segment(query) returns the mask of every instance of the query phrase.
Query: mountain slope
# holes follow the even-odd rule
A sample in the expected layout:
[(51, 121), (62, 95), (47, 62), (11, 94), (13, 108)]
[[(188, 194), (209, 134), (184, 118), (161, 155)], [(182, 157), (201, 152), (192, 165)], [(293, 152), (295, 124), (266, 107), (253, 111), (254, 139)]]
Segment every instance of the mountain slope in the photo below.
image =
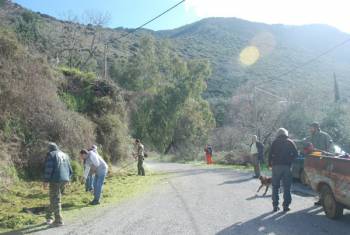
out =
[[(345, 40), (350, 36), (331, 27), (324, 25), (291, 26), (277, 25), (270, 25), (250, 22), (234, 18), (209, 18), (174, 30), (160, 31), (155, 34), (162, 38), (167, 38), (173, 42), (177, 51), (187, 58), (207, 58), (213, 63), (213, 75), (209, 83), (207, 96), (212, 98), (223, 97), (229, 97), (241, 82), (251, 79), (266, 79), (275, 77), (303, 63)], [(327, 86), (331, 84), (333, 71), (338, 75), (342, 83), (348, 83), (346, 79), (350, 72), (350, 42), (330, 54), (321, 58), (308, 66), (281, 78), (290, 81), (301, 81), (308, 80), (312, 82), (322, 80)], [(239, 60), (240, 53), (246, 46), (256, 46), (260, 53), (260, 57), (256, 63), (250, 66), (244, 66)]]

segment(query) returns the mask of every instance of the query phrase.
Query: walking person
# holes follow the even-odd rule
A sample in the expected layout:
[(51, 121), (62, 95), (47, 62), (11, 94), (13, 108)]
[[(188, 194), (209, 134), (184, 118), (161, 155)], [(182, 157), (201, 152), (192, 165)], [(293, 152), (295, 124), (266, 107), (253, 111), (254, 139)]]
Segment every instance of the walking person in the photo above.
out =
[(282, 180), (283, 186), (284, 197), (283, 206), (283, 211), (286, 212), (290, 210), (289, 206), (292, 200), (290, 190), (292, 182), (291, 164), (298, 155), (297, 149), (295, 144), (288, 136), (288, 132), (285, 128), (280, 128), (277, 132), (276, 138), (273, 142), (270, 150), (269, 157), (269, 166), (272, 167), (272, 197), (273, 211), (275, 212), (279, 210), (279, 193), (280, 183)]
[(211, 164), (213, 163), (212, 158), (213, 150), (211, 145), (207, 145), (205, 149), (204, 148), (205, 153), (205, 157), (206, 157), (207, 164)]
[[(69, 182), (73, 173), (69, 157), (68, 155), (61, 151), (55, 143), (50, 143), (48, 147), (49, 147), (49, 151), (45, 162), (44, 181), (43, 185), (45, 190), (49, 186), (49, 192), (50, 204), (46, 216), (46, 223), (49, 225), (60, 226), (64, 225), (61, 213), (62, 209), (61, 202), (62, 191), (67, 183)], [(52, 214), (54, 214), (54, 219), (52, 215)]]
[(263, 161), (264, 153), (264, 145), (260, 142), (258, 141), (258, 137), (255, 135), (253, 135), (252, 138), (252, 142), (250, 145), (250, 153), (251, 155), (254, 168), (254, 174), (256, 174), (252, 177), (257, 178), (259, 178), (261, 173), (260, 167), (260, 163), (264, 162)]
[(81, 158), (86, 161), (85, 162), (84, 178), (85, 180), (89, 177), (90, 169), (94, 175), (94, 180), (93, 184), (94, 192), (94, 198), (90, 203), (90, 205), (96, 205), (100, 204), (100, 199), (102, 192), (103, 186), (108, 170), (108, 166), (107, 164), (102, 157), (98, 154), (96, 145), (93, 145), (91, 149), (89, 151), (85, 150), (81, 150), (80, 152)]
[(144, 156), (145, 158), (144, 151), (144, 146), (139, 139), (137, 139), (135, 140), (134, 149), (134, 158), (138, 161), (137, 165), (138, 171), (138, 175), (141, 176), (145, 176), (145, 170), (143, 166)]

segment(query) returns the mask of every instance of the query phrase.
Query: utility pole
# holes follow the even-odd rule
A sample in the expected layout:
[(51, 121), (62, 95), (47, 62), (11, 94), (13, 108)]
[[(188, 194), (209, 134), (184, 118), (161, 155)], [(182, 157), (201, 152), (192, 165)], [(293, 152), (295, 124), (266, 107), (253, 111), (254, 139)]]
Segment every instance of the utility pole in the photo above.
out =
[(259, 134), (260, 134), (258, 123), (258, 113), (257, 109), (256, 94), (256, 86), (254, 83), (253, 90), (253, 100), (254, 116), (254, 121), (255, 131), (257, 136), (260, 137)]

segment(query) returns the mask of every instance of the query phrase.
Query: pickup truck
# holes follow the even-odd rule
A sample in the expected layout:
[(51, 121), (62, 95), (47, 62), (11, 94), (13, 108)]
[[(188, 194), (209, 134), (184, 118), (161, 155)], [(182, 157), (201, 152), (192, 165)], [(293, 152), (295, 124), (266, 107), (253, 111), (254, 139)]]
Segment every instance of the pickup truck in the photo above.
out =
[(336, 219), (342, 216), (344, 208), (350, 209), (350, 158), (346, 158), (335, 156), (324, 156), (320, 153), (315, 155), (312, 153), (305, 157), (304, 167), (309, 183), (313, 190), (319, 193), (322, 205), (325, 212), (326, 216), (332, 219)]

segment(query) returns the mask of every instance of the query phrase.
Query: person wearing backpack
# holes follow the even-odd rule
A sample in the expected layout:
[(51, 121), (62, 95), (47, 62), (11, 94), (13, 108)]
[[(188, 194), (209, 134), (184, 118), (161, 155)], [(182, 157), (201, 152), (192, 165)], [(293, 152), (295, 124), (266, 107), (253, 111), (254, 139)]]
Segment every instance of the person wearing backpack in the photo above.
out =
[(134, 153), (134, 157), (138, 162), (137, 166), (138, 170), (138, 175), (141, 176), (145, 176), (145, 170), (143, 166), (143, 163), (145, 155), (144, 146), (139, 139), (137, 139), (135, 140)]

